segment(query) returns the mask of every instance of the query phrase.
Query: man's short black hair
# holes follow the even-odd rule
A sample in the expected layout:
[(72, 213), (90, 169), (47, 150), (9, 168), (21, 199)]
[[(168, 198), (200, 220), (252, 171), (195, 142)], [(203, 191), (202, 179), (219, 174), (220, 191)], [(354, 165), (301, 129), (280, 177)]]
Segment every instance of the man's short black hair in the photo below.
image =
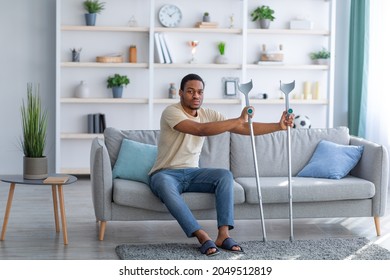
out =
[(181, 85), (180, 83), (180, 88), (183, 92), (184, 90), (185, 85), (188, 81), (195, 80), (202, 82), (204, 88), (205, 85), (203, 80), (199, 75), (191, 73), (192, 74), (189, 74), (182, 78)]

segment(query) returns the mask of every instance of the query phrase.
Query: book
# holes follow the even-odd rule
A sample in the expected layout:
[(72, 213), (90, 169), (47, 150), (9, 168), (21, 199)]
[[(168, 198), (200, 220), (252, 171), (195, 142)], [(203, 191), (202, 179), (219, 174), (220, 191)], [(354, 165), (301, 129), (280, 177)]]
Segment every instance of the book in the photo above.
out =
[(160, 41), (159, 33), (155, 33), (155, 39), (156, 61), (158, 63), (165, 63), (164, 57), (162, 51), (162, 49)]
[(43, 179), (43, 183), (48, 184), (55, 184), (66, 183), (68, 181), (69, 177), (70, 176), (61, 176), (57, 177), (53, 176), (49, 176), (51, 177), (47, 177), (44, 181)]
[(218, 27), (218, 23), (214, 22), (197, 22), (195, 26), (199, 28), (214, 28)]
[(167, 45), (166, 42), (164, 34), (160, 33), (159, 35), (160, 39), (160, 41), (164, 57), (165, 62), (169, 64), (173, 63), (172, 62), (171, 56)]
[(96, 134), (103, 133), (106, 128), (106, 119), (105, 114), (99, 113), (95, 113), (97, 114), (88, 114), (87, 117), (87, 121), (88, 133), (92, 134)]
[(104, 133), (104, 131), (106, 128), (106, 121), (105, 114), (100, 114), (100, 129), (99, 133)]
[(98, 113), (93, 115), (94, 119), (94, 131), (92, 132), (96, 133), (100, 133), (100, 114)]
[(94, 119), (93, 114), (88, 114), (87, 117), (87, 121), (88, 133), (92, 134), (93, 132), (94, 134)]

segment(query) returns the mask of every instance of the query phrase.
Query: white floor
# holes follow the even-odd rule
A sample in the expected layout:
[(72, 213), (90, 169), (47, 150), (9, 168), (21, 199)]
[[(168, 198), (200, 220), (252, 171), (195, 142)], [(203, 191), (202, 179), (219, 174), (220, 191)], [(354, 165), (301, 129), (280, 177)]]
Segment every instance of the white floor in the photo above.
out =
[[(69, 244), (64, 246), (62, 233), (56, 233), (55, 229), (51, 191), (51, 187), (41, 186), (29, 186), (17, 185), (15, 191), (10, 215), (5, 240), (0, 242), (0, 259), (7, 260), (29, 260), (33, 259), (44, 260), (56, 259), (67, 260), (113, 260), (118, 259), (114, 250), (115, 246), (124, 243), (140, 244), (145, 243), (162, 243), (180, 242), (197, 243), (194, 238), (188, 239), (175, 221), (163, 222), (108, 222), (104, 241), (98, 241), (97, 236), (98, 229), (94, 215), (89, 180), (84, 178), (72, 185), (65, 186), (64, 190), (67, 219)], [(295, 239), (316, 239), (332, 237), (345, 237), (362, 236), (390, 250), (390, 213), (381, 218), (381, 237), (376, 236), (373, 218), (301, 219), (294, 220), (294, 231)], [(261, 240), (261, 230), (259, 221), (236, 221), (236, 228), (230, 233), (238, 241)], [(271, 240), (289, 240), (289, 220), (266, 220), (267, 237)], [(3, 224), (4, 214), (10, 185), (0, 182), (0, 225)], [(202, 221), (201, 223), (210, 234), (215, 236), (215, 221)]]

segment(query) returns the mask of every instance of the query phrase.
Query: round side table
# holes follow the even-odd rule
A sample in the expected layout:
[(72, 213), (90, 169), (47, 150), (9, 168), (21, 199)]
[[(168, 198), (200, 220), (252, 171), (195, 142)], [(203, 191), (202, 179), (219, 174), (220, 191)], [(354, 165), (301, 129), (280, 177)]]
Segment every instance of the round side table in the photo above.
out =
[(76, 182), (77, 178), (73, 175), (61, 174), (49, 174), (49, 179), (54, 179), (52, 178), (58, 177), (62, 178), (66, 177), (68, 179), (64, 182), (59, 180), (58, 181), (54, 180), (50, 182), (44, 182), (44, 179), (40, 180), (32, 180), (24, 179), (22, 175), (10, 175), (0, 176), (0, 180), (7, 183), (10, 183), (10, 187), (8, 197), (4, 219), (1, 234), (1, 241), (5, 240), (5, 236), (9, 217), (11, 209), (14, 192), (15, 188), (17, 184), (28, 185), (41, 185), (46, 186), (48, 185), (52, 187), (52, 192), (56, 232), (60, 232), (60, 228), (58, 214), (58, 201), (61, 215), (62, 229), (63, 235), (64, 245), (68, 245), (67, 226), (65, 208), (63, 189), (63, 185), (68, 185)]

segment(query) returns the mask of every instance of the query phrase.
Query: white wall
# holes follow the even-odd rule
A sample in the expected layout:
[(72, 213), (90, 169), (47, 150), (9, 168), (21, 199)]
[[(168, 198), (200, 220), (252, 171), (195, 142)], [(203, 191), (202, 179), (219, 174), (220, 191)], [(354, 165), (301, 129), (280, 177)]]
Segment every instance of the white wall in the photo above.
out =
[[(2, 0), (2, 7), (0, 11), (0, 37), (1, 41), (0, 72), (0, 83), (1, 87), (0, 98), (0, 121), (1, 125), (0, 148), (0, 174), (14, 174), (22, 172), (22, 159), (23, 155), (19, 147), (19, 137), (21, 136), (20, 107), (22, 100), (26, 95), (26, 83), (31, 82), (40, 83), (42, 100), (49, 111), (49, 118), (47, 154), (49, 158), (49, 170), (54, 172), (55, 136), (55, 47), (55, 0), (16, 0), (8, 1)], [(347, 69), (349, 1), (337, 1), (336, 67), (335, 88), (335, 103), (334, 126), (347, 125)]]
[(8, 1), (2, 0), (0, 12), (0, 54), (0, 83), (1, 87), (0, 96), (0, 121), (1, 125), (0, 148), (0, 174), (11, 174), (22, 173), (22, 162), (23, 154), (18, 143), (22, 133), (20, 117), (20, 106), (26, 95), (26, 86), (28, 82), (39, 83), (44, 105), (49, 109), (49, 120), (47, 146), (47, 153), (50, 171), (54, 171), (55, 144), (54, 140), (55, 92), (55, 0), (16, 0)]

